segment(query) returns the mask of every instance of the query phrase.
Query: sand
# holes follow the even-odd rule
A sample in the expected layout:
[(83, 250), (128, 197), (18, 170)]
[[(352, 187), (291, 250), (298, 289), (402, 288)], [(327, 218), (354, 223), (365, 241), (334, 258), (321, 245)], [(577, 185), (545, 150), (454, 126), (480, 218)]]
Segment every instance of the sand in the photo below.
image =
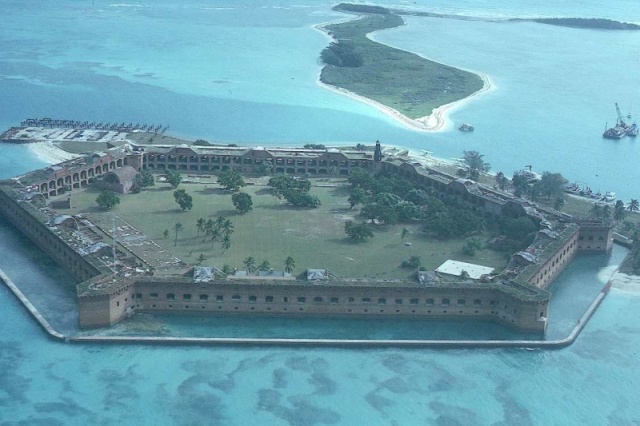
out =
[(625, 293), (640, 296), (640, 276), (631, 275), (619, 272), (616, 272), (611, 279), (612, 287), (616, 289)]
[(75, 158), (80, 156), (63, 150), (51, 142), (36, 142), (28, 145), (31, 152), (41, 161), (51, 164), (55, 164)]

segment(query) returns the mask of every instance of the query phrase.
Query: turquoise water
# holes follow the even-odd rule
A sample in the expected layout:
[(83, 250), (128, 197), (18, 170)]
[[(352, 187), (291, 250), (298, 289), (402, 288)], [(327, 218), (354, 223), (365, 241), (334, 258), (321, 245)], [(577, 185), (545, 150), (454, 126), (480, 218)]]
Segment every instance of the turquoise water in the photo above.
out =
[[(499, 89), (454, 112), (454, 121), (471, 121), (478, 129), (471, 135), (453, 131), (428, 135), (405, 129), (376, 110), (316, 86), (318, 52), (328, 43), (326, 37), (311, 26), (344, 17), (323, 0), (283, 1), (61, 1), (4, 1), (0, 46), (0, 128), (12, 125), (29, 116), (170, 124), (172, 134), (226, 141), (297, 145), (307, 142), (369, 142), (376, 141), (432, 151), (439, 157), (459, 157), (463, 149), (478, 149), (496, 169), (507, 173), (531, 163), (536, 170), (560, 170), (572, 180), (589, 183), (594, 189), (617, 191), (623, 200), (638, 196), (637, 145), (633, 140), (605, 141), (599, 138), (605, 123), (615, 120), (614, 101), (626, 109), (640, 110), (639, 35), (543, 26), (410, 17), (407, 26), (375, 35), (378, 40), (420, 53), (432, 59), (489, 74)], [(385, 424), (628, 425), (640, 423), (637, 353), (640, 349), (640, 297), (612, 290), (575, 344), (558, 351), (495, 350), (365, 350), (224, 348), (70, 345), (50, 342), (4, 286), (0, 290), (0, 423), (15, 424)], [(440, 323), (261, 320), (223, 318), (141, 317), (131, 324), (131, 332), (188, 333), (194, 335), (329, 336), (374, 338), (431, 337), (500, 338), (514, 336), (511, 331), (487, 324), (457, 323), (449, 328)], [(24, 289), (62, 332), (77, 333), (72, 280), (6, 225), (0, 221), (0, 266)], [(633, 1), (597, 2), (593, 0), (532, 2), (499, 0), (467, 1), (422, 0), (377, 3), (480, 17), (583, 16), (639, 22), (640, 3)], [(564, 337), (626, 252), (617, 247), (610, 256), (581, 256), (554, 282), (549, 338)], [(41, 165), (24, 147), (0, 146), (0, 177), (10, 177)]]

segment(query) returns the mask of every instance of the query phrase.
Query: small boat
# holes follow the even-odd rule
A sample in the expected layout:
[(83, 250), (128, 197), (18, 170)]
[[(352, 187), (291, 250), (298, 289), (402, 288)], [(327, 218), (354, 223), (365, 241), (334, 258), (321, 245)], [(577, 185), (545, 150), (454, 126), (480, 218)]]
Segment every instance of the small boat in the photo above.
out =
[(472, 132), (474, 131), (474, 127), (469, 123), (462, 123), (458, 128), (460, 131), (465, 132)]
[(638, 134), (640, 129), (636, 123), (633, 123), (629, 128), (627, 131), (627, 136), (632, 137), (636, 137)]

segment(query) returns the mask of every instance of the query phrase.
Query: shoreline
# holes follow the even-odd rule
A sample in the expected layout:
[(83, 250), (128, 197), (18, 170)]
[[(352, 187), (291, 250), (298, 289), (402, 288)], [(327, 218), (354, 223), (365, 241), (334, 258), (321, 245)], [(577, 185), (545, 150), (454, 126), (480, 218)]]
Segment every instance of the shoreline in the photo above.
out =
[(28, 150), (39, 160), (51, 164), (55, 164), (80, 157), (80, 155), (71, 153), (60, 148), (51, 142), (37, 142), (28, 144)]
[[(324, 65), (319, 68), (316, 79), (316, 84), (321, 87), (365, 104), (374, 108), (391, 118), (396, 122), (411, 130), (426, 133), (434, 133), (447, 131), (454, 127), (449, 115), (455, 111), (465, 106), (477, 97), (497, 90), (497, 86), (488, 74), (483, 73), (442, 63), (426, 57), (422, 54), (380, 42), (374, 38), (374, 34), (382, 30), (378, 30), (367, 34), (367, 38), (374, 42), (410, 53), (414, 54), (426, 60), (478, 75), (483, 82), (483, 88), (461, 99), (440, 106), (433, 109), (430, 115), (413, 119), (408, 117), (395, 109), (370, 98), (355, 93), (343, 88), (322, 82), (320, 78)], [(350, 18), (313, 25), (312, 27), (322, 33), (332, 42), (337, 41), (326, 31), (325, 26), (361, 19), (361, 15), (355, 15), (355, 18)]]

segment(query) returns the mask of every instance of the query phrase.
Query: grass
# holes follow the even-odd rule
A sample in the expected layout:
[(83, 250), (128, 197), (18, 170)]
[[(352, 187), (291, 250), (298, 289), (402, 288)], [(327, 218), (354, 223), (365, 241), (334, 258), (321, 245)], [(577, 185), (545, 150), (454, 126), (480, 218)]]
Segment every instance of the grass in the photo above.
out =
[(394, 48), (369, 40), (365, 34), (378, 30), (396, 27), (404, 23), (401, 17), (395, 14), (365, 14), (362, 19), (323, 27), (341, 43), (351, 45), (356, 53), (362, 57), (364, 62), (361, 67), (339, 67), (327, 64), (323, 69), (320, 78), (322, 82), (342, 88), (357, 94), (377, 101), (396, 110), (410, 118), (417, 118), (430, 115), (433, 109), (448, 103), (465, 98), (483, 87), (483, 83), (479, 75), (427, 60), (415, 54)]
[[(121, 203), (112, 211), (117, 215), (150, 237), (186, 263), (196, 264), (201, 253), (208, 259), (203, 264), (221, 267), (225, 264), (244, 270), (243, 259), (253, 256), (258, 264), (267, 259), (274, 269), (284, 270), (284, 259), (291, 255), (297, 264), (293, 274), (299, 274), (307, 268), (325, 268), (342, 277), (405, 278), (415, 271), (398, 267), (402, 261), (418, 255), (425, 267), (432, 270), (449, 258), (501, 268), (506, 264), (505, 254), (486, 249), (471, 257), (462, 254), (463, 240), (438, 241), (426, 237), (417, 225), (375, 226), (375, 237), (367, 242), (357, 244), (350, 241), (344, 232), (345, 220), (360, 221), (358, 208), (349, 209), (347, 188), (344, 180), (332, 179), (333, 187), (318, 187), (317, 184), (328, 184), (327, 180), (313, 180), (312, 193), (320, 198), (322, 205), (317, 209), (295, 209), (272, 196), (264, 178), (255, 180), (255, 184), (242, 189), (253, 197), (253, 210), (243, 215), (237, 213), (231, 201), (231, 194), (221, 188), (212, 180), (200, 179), (201, 184), (181, 184), (180, 188), (184, 189), (195, 198), (192, 211), (182, 212), (173, 199), (173, 189), (167, 184), (158, 183), (153, 187), (139, 194), (120, 195)], [(198, 237), (195, 224), (198, 218), (214, 219), (220, 215), (229, 218), (235, 225), (231, 248), (224, 253), (218, 243), (203, 242), (203, 234)], [(91, 188), (73, 192), (72, 214), (84, 212), (99, 213), (95, 200), (100, 191)], [(178, 235), (178, 244), (174, 246), (174, 225), (178, 221), (185, 227)], [(403, 240), (399, 236), (403, 227), (411, 229), (411, 234)], [(162, 232), (169, 230), (170, 236), (165, 239)], [(412, 242), (411, 246), (405, 246), (404, 242)]]

